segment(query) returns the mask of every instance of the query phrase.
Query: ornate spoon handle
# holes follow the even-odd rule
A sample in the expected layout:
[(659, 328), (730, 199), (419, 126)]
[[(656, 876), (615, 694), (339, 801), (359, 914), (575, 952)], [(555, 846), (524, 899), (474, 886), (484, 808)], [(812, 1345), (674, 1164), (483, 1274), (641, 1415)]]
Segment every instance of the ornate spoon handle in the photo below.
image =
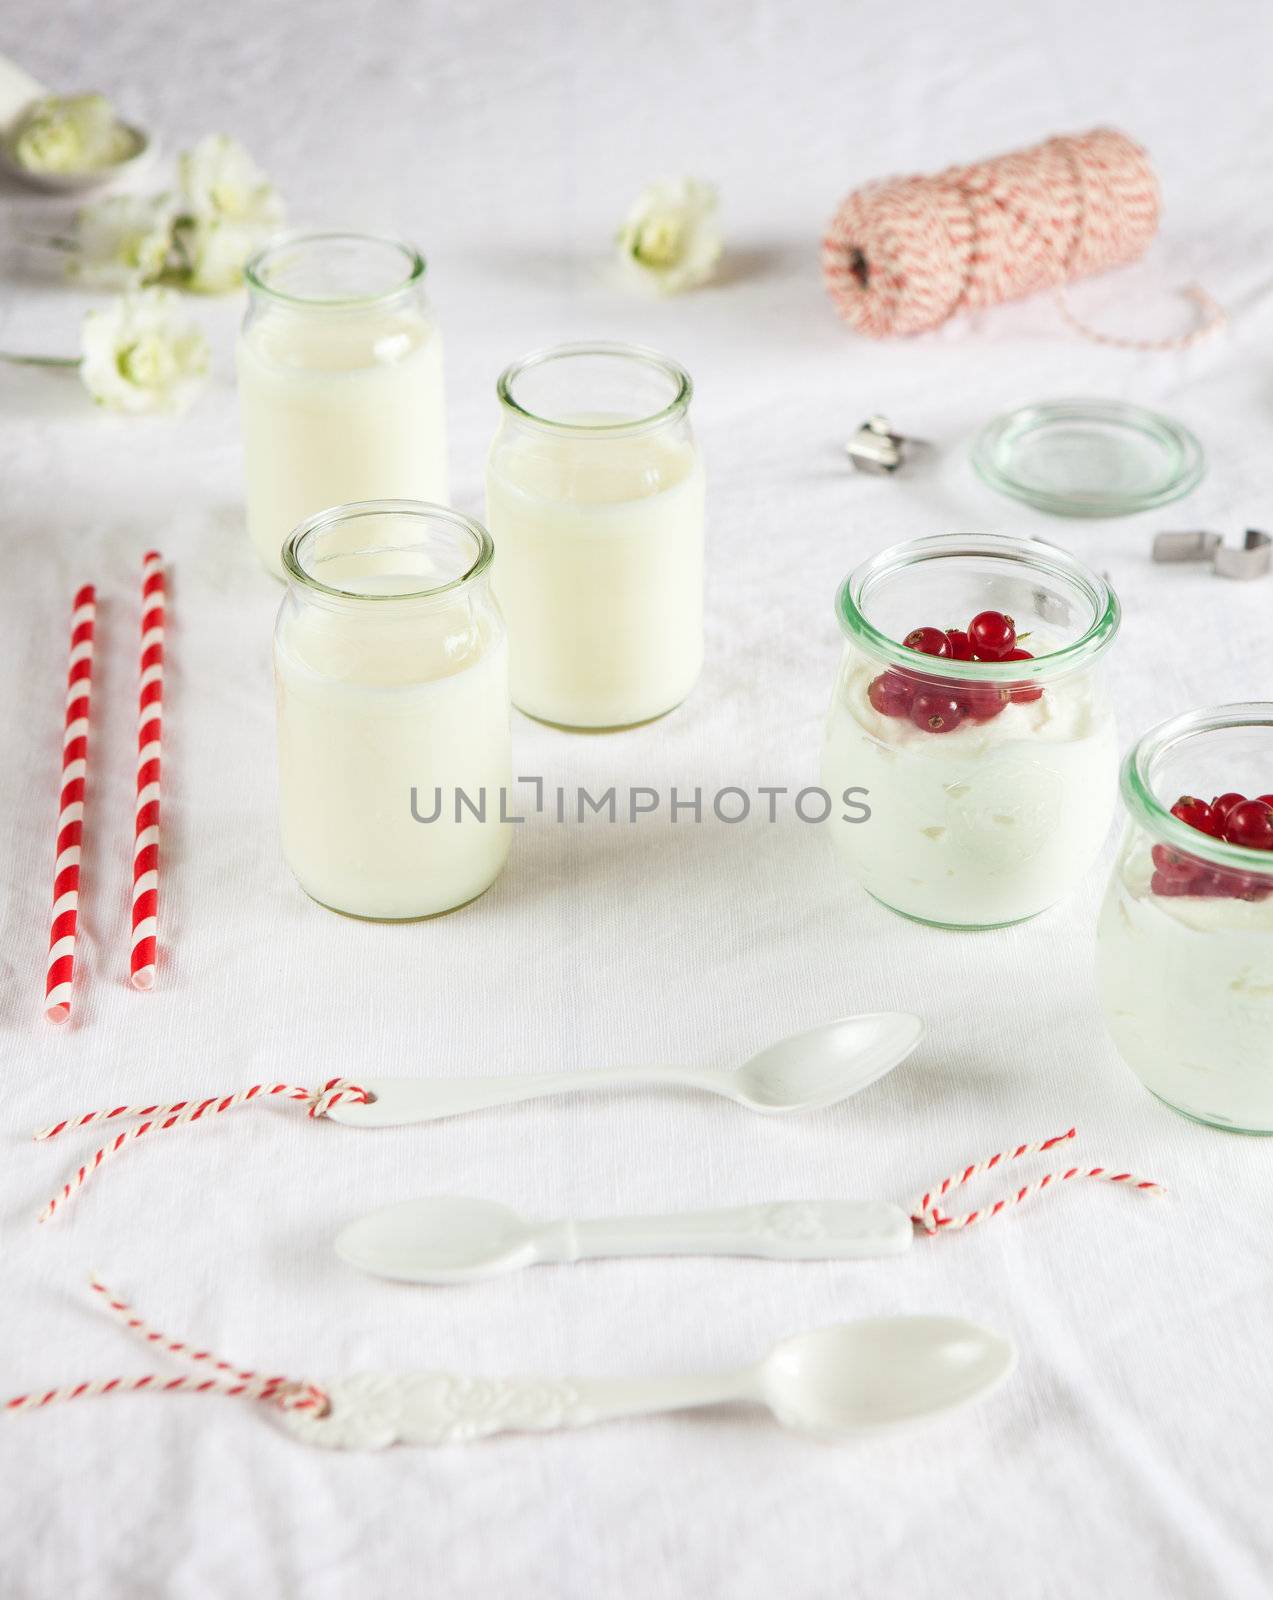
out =
[(504, 1431), (540, 1432), (577, 1427), (619, 1418), (719, 1404), (755, 1395), (756, 1369), (739, 1372), (655, 1379), (546, 1379), (490, 1380), (445, 1373), (394, 1375), (367, 1373), (325, 1387), (330, 1409), (322, 1416), (296, 1411), (284, 1412), (285, 1426), (307, 1443), (342, 1449), (384, 1448), (393, 1444), (432, 1445), (467, 1443)]

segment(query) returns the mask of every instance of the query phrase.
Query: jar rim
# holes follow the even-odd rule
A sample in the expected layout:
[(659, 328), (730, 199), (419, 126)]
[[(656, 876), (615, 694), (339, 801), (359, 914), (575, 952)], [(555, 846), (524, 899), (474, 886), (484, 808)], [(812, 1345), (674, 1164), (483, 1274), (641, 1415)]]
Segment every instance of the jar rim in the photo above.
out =
[[(639, 433), (652, 429), (684, 413), (692, 399), (693, 385), (688, 372), (675, 360), (650, 347), (619, 341), (581, 341), (537, 348), (506, 367), (497, 381), (497, 396), (502, 406), (521, 420), (544, 430), (580, 437)], [(579, 423), (543, 416), (520, 403), (512, 393), (512, 385), (526, 372), (554, 361), (598, 356), (623, 358), (655, 369), (673, 381), (677, 391), (667, 404), (655, 412), (614, 422)]]
[[(325, 509), (302, 522), (283, 545), (282, 562), (286, 575), (309, 590), (335, 600), (382, 606), (431, 599), (457, 590), (487, 571), (494, 556), (494, 546), (490, 534), (480, 523), (452, 509), (429, 502), (401, 499), (385, 499), (346, 503)], [(369, 593), (326, 584), (302, 564), (302, 546), (315, 535), (336, 524), (383, 514), (417, 519), (422, 523), (445, 523), (463, 530), (473, 538), (478, 553), (466, 571), (442, 584), (400, 593)]]
[[(1065, 675), (1100, 655), (1111, 643), (1121, 624), (1121, 605), (1109, 584), (1060, 546), (1043, 540), (998, 534), (958, 533), (927, 536), (889, 546), (852, 570), (839, 587), (834, 607), (843, 634), (892, 666), (915, 672), (920, 661), (929, 661), (928, 670), (946, 680), (977, 683), (1012, 683), (1050, 681)], [(976, 662), (943, 657), (924, 658), (878, 628), (865, 616), (864, 603), (871, 588), (882, 579), (906, 567), (930, 560), (950, 559), (960, 556), (982, 556), (1007, 560), (1064, 579), (1085, 594), (1092, 607), (1094, 621), (1077, 640), (1026, 661)]]
[(1232, 702), (1178, 715), (1149, 728), (1131, 747), (1122, 764), (1119, 787), (1127, 813), (1165, 843), (1182, 852), (1215, 864), (1273, 876), (1273, 854), (1214, 838), (1178, 819), (1155, 796), (1151, 780), (1152, 764), (1176, 746), (1193, 737), (1240, 727), (1264, 727), (1273, 734), (1273, 701)]
[[(425, 257), (406, 240), (390, 234), (367, 233), (351, 229), (292, 230), (275, 235), (249, 259), (243, 272), (249, 288), (283, 305), (314, 311), (335, 311), (366, 308), (394, 300), (423, 280), (427, 270)], [(375, 244), (397, 253), (405, 264), (402, 279), (390, 287), (367, 295), (320, 296), (290, 293), (268, 282), (264, 274), (270, 262), (282, 252), (302, 247), (337, 243)]]

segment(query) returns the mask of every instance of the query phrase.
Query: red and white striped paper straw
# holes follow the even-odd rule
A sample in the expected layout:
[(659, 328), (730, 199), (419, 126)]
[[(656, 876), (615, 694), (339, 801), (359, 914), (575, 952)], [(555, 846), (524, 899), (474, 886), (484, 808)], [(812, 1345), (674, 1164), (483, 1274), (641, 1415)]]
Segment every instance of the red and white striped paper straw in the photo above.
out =
[(73, 604), (65, 712), (60, 795), (56, 834), (52, 919), (46, 975), (45, 1013), (51, 1022), (66, 1022), (70, 1013), (78, 914), (81, 856), (96, 605), (94, 587), (86, 584), (76, 593)]
[(161, 744), (163, 700), (165, 591), (162, 558), (157, 551), (148, 551), (143, 558), (140, 676), (134, 844), (130, 980), (135, 989), (146, 990), (154, 986), (157, 963), (157, 924), (159, 871)]

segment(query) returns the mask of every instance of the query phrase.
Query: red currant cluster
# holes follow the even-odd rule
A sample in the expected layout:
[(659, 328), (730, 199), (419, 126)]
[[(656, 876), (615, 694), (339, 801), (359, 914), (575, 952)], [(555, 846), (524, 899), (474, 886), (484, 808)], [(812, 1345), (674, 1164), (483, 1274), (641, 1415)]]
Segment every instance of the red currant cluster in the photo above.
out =
[(1263, 900), (1273, 894), (1273, 793), (1250, 799), (1234, 791), (1214, 797), (1210, 804), (1194, 796), (1182, 795), (1172, 807), (1171, 814), (1200, 832), (1224, 842), (1270, 853), (1270, 875), (1247, 873), (1214, 866), (1160, 844), (1153, 847), (1152, 893), (1167, 896), (1196, 896)]
[[(999, 715), (1008, 703), (1025, 703), (1040, 699), (1044, 689), (1033, 683), (1016, 684), (955, 682), (902, 669), (890, 669), (870, 681), (867, 697), (875, 710), (885, 716), (909, 718), (919, 729), (936, 734), (952, 732), (966, 720), (983, 723)], [(1018, 647), (1014, 619), (1000, 612), (987, 609), (973, 617), (967, 629), (919, 627), (906, 634), (902, 645), (920, 654), (936, 658), (991, 663), (1034, 659), (1029, 651)]]

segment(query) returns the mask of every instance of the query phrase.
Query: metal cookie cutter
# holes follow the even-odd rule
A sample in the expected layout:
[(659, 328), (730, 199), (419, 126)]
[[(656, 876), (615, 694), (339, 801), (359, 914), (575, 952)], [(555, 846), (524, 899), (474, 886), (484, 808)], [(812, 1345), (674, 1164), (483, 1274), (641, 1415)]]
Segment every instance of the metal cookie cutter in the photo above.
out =
[(1210, 561), (1217, 576), (1243, 580), (1257, 578), (1273, 571), (1273, 541), (1267, 533), (1247, 528), (1243, 544), (1236, 548), (1224, 546), (1222, 535), (1205, 532), (1163, 532), (1156, 535), (1153, 544), (1153, 560), (1160, 562)]
[(909, 438), (893, 432), (887, 419), (877, 415), (865, 421), (846, 445), (846, 451), (856, 470), (881, 475), (897, 471), (905, 462), (913, 451), (925, 447), (925, 441)]

